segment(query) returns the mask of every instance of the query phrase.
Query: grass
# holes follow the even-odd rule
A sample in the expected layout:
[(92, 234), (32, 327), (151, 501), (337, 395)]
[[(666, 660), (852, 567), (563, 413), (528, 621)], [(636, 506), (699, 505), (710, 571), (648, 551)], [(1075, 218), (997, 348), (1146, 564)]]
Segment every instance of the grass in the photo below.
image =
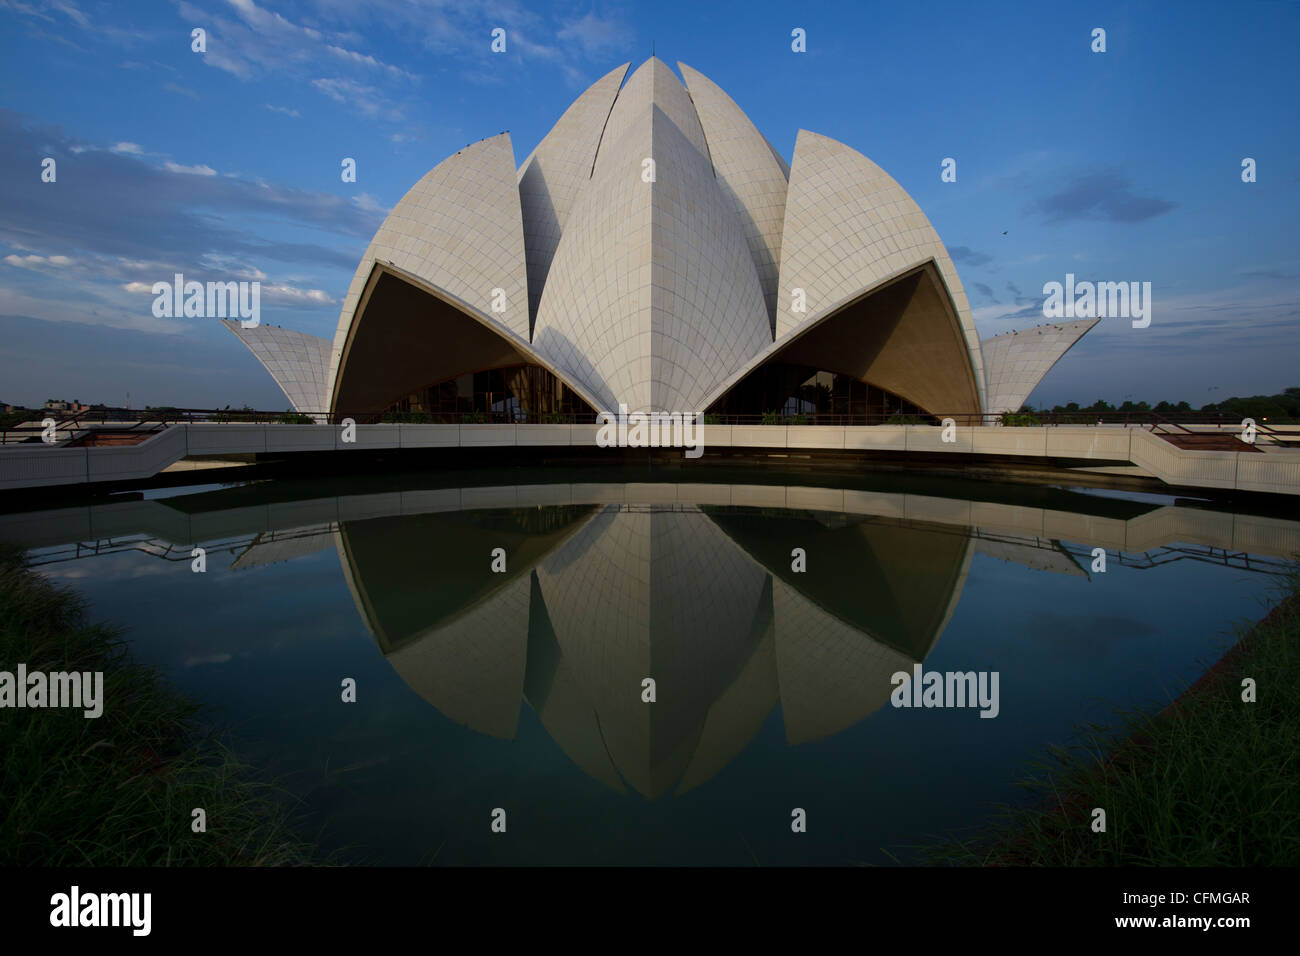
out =
[[(73, 591), (50, 583), (26, 567), (21, 552), (0, 545), (0, 670), (14, 671), (21, 661), (31, 671), (103, 671), (103, 715), (90, 720), (75, 708), (2, 709), (0, 717), (0, 866), (300, 865), (312, 862), (313, 847), (294, 838), (282, 792), (255, 780), (220, 741), (201, 728), (198, 705), (170, 689), (160, 676), (132, 659), (116, 630), (88, 621), (84, 603)], [(191, 829), (193, 808), (205, 809), (207, 832), (194, 834)]]
[[(1194, 690), (1160, 713), (1124, 712), (1113, 728), (1090, 725), (1074, 748), (1054, 748), (1022, 785), (1043, 799), (1027, 807), (1003, 807), (994, 825), (968, 838), (953, 838), (921, 849), (928, 862), (953, 865), (1117, 866), (1229, 866), (1294, 865), (1300, 862), (1300, 574), (1293, 571), (1283, 588), (1283, 600)], [(1247, 676), (1257, 681), (1257, 703), (1243, 703), (1241, 681)], [(1106, 810), (1106, 832), (1091, 830), (1093, 807)]]

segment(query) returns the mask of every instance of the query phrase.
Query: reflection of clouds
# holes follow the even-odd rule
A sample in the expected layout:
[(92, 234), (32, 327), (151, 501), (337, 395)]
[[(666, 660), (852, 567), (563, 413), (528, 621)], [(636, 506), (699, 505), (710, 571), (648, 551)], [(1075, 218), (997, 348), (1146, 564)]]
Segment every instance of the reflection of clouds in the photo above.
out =
[(1148, 622), (1131, 617), (1118, 615), (1097, 615), (1085, 617), (1047, 612), (1036, 612), (1030, 617), (1026, 627), (1028, 633), (1049, 635), (1062, 653), (1090, 659), (1100, 651), (1112, 647), (1123, 647), (1135, 641), (1147, 640), (1157, 635), (1158, 631)]
[(226, 663), (232, 660), (232, 655), (228, 653), (217, 653), (204, 656), (190, 657), (185, 660), (183, 666), (187, 669), (206, 664), (221, 664)]
[(73, 580), (90, 577), (90, 572), (87, 570), (72, 568), (65, 569), (41, 569), (41, 574), (48, 579), (63, 580)]
[(132, 579), (136, 579), (174, 574), (180, 571), (190, 572), (190, 566), (188, 561), (171, 563), (167, 562), (151, 562), (142, 563), (131, 569), (125, 576)]

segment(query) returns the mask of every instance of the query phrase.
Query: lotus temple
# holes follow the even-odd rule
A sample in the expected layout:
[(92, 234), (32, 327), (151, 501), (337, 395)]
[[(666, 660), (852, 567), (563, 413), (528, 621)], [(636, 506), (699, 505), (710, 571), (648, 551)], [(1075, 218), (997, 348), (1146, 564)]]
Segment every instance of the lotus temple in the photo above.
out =
[(433, 422), (458, 420), (468, 413), (519, 422), (588, 421), (604, 410), (732, 415), (786, 414), (969, 416), (1017, 410), (1044, 375), (1096, 320), (1049, 324), (980, 341), (954, 262), (923, 212), (893, 178), (861, 153), (828, 137), (801, 129), (788, 164), (723, 90), (698, 71), (679, 63), (682, 79), (653, 57), (629, 75), (629, 63), (614, 69), (584, 92), (519, 167), (508, 132), (471, 144), (432, 169), (394, 207), (370, 242), (347, 292), (333, 341), (281, 328), (226, 323), (271, 373), (296, 411), (324, 420), (376, 421), (394, 413), (420, 413)]

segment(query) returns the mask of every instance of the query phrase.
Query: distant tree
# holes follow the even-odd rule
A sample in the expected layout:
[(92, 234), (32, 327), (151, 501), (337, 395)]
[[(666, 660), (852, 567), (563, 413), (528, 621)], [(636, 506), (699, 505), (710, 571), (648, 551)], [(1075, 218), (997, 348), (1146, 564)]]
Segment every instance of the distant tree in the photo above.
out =
[(1185, 399), (1174, 404), (1164, 399), (1153, 406), (1144, 401), (1134, 402), (1126, 400), (1117, 408), (1103, 399), (1099, 399), (1091, 405), (1081, 408), (1077, 402), (1056, 405), (1051, 410), (1055, 415), (1066, 416), (1078, 412), (1081, 420), (1105, 420), (1117, 413), (1153, 411), (1159, 414), (1178, 417), (1201, 416), (1214, 420), (1240, 420), (1247, 417), (1260, 421), (1266, 419), (1271, 423), (1286, 423), (1300, 421), (1300, 387), (1290, 387), (1275, 395), (1234, 396), (1203, 405), (1198, 409)]

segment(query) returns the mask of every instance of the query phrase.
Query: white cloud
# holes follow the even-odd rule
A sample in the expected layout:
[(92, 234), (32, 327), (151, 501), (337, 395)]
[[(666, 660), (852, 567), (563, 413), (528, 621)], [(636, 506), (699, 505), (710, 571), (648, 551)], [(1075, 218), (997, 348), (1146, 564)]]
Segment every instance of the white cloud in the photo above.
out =
[(239, 279), (262, 281), (267, 278), (267, 274), (260, 269), (234, 257), (217, 253), (209, 252), (199, 257), (199, 265), (205, 269), (222, 274), (223, 280), (232, 277)]
[(261, 285), (261, 294), (263, 299), (272, 304), (305, 306), (326, 305), (335, 304), (336, 300), (323, 290), (315, 289), (302, 289), (286, 284), (265, 284)]
[(172, 82), (168, 82), (163, 85), (163, 89), (172, 92), (180, 94), (196, 100), (200, 98), (196, 92), (188, 88), (184, 87)]
[(630, 33), (622, 24), (612, 19), (603, 19), (590, 12), (580, 18), (569, 22), (557, 32), (557, 38), (562, 41), (577, 42), (588, 56), (599, 57), (628, 46), (632, 38)]
[(356, 196), (352, 197), (352, 201), (357, 207), (363, 211), (384, 214), (388, 212), (387, 207), (383, 206), (374, 196), (363, 192)]
[(237, 14), (237, 20), (211, 14), (187, 0), (180, 0), (179, 9), (182, 17), (207, 26), (210, 39), (204, 62), (245, 80), (252, 80), (261, 72), (284, 72), (302, 74), (304, 69), (318, 70), (323, 63), (342, 61), (362, 69), (378, 70), (390, 77), (418, 82), (418, 77), (368, 54), (346, 48), (341, 44), (359, 39), (355, 34), (329, 33), (297, 23), (278, 13), (264, 9), (251, 0), (226, 0)]
[(23, 268), (38, 268), (44, 266), (66, 267), (73, 264), (73, 260), (67, 256), (55, 255), (47, 257), (33, 254), (22, 256), (11, 254), (4, 257), (3, 261), (12, 266)]
[[(101, 296), (91, 299), (71, 301), (62, 296), (63, 290), (48, 290), (59, 297), (43, 298), (0, 286), (0, 315), (21, 316), (51, 322), (67, 322), (97, 325), (155, 333), (172, 334), (184, 333), (185, 323), (155, 318), (148, 306), (140, 307), (138, 299), (128, 297), (127, 293), (114, 291), (113, 297), (107, 298)], [(98, 287), (106, 293), (114, 290)], [(111, 299), (120, 295), (120, 303)]]
[(140, 155), (144, 152), (142, 148), (139, 144), (128, 142), (119, 142), (110, 147), (110, 152), (117, 154)]
[(417, 82), (419, 77), (395, 66), (378, 61), (372, 56), (343, 48), (332, 44), (327, 44), (325, 49), (335, 56), (344, 61), (374, 69), (382, 70), (391, 76)]
[(216, 175), (216, 170), (206, 165), (202, 165), (188, 166), (176, 163), (169, 160), (164, 163), (164, 167), (168, 172), (193, 175), (212, 176)]
[(395, 121), (402, 119), (402, 112), (383, 97), (376, 88), (350, 79), (335, 77), (314, 79), (311, 84), (325, 95), (339, 103), (353, 107), (366, 116), (379, 117)]

